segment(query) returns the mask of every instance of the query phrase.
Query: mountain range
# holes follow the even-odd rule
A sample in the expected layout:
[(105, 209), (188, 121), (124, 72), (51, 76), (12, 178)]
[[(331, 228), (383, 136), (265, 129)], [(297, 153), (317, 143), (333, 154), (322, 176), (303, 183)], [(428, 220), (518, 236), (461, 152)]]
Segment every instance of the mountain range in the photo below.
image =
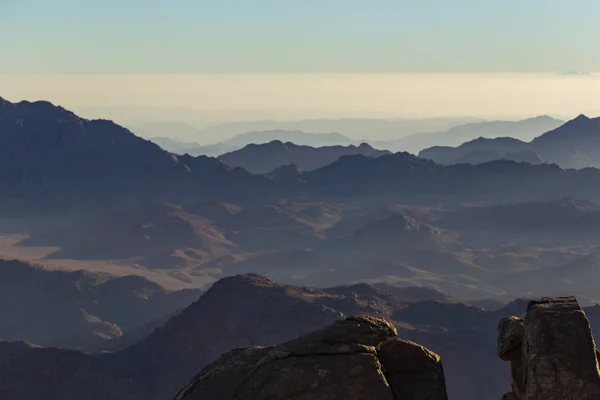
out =
[[(269, 345), (291, 340), (349, 315), (364, 314), (384, 317), (395, 325), (401, 337), (424, 345), (442, 356), (450, 398), (487, 400), (500, 398), (509, 380), (508, 370), (495, 355), (497, 324), (500, 317), (523, 314), (526, 298), (576, 294), (585, 305), (600, 303), (600, 293), (594, 283), (600, 278), (600, 169), (564, 169), (557, 165), (519, 161), (562, 157), (567, 160), (593, 159), (597, 120), (580, 117), (531, 141), (525, 150), (517, 139), (479, 139), (483, 146), (502, 144), (514, 158), (482, 163), (447, 165), (404, 152), (389, 154), (366, 147), (315, 148), (280, 142), (250, 146), (229, 156), (242, 157), (244, 164), (205, 156), (177, 155), (109, 121), (87, 120), (47, 102), (1, 102), (0, 107), (0, 192), (0, 317), (0, 349), (0, 399), (164, 399), (173, 397), (206, 365), (236, 346)], [(585, 307), (592, 325), (600, 323), (599, 307)], [(486, 159), (481, 151), (469, 159)]]
[(13, 213), (24, 206), (23, 201), (27, 202), (27, 208), (53, 209), (52, 207), (68, 207), (75, 203), (108, 207), (116, 202), (136, 202), (162, 198), (181, 196), (185, 194), (201, 196), (205, 186), (217, 187), (227, 185), (245, 174), (248, 183), (255, 179), (241, 169), (233, 170), (215, 159), (204, 157), (177, 156), (162, 149), (155, 144), (138, 137), (126, 129), (109, 121), (101, 120), (85, 120), (66, 110), (46, 102), (22, 102), (14, 104), (2, 99), (0, 105), (0, 185), (3, 190), (3, 198), (0, 202), (9, 205)]
[(489, 139), (481, 138), (464, 143), (457, 147), (443, 147), (437, 146), (420, 151), (419, 156), (446, 165), (464, 163), (479, 163), (502, 159), (508, 159), (536, 164), (544, 162), (557, 164), (564, 168), (573, 168), (577, 169), (600, 166), (600, 154), (598, 150), (600, 143), (600, 118), (589, 118), (581, 114), (579, 117), (541, 135), (528, 142), (524, 142), (513, 138), (503, 138)]
[[(351, 118), (288, 120), (270, 120), (227, 122), (203, 128), (200, 133), (200, 137), (234, 137), (248, 132), (279, 131), (283, 130), (309, 132), (316, 134), (328, 134), (334, 132), (354, 140), (358, 140), (369, 136), (381, 140), (391, 140), (418, 132), (426, 132), (443, 131), (462, 124), (481, 121), (478, 119), (465, 117), (449, 118), (441, 117), (437, 118), (414, 118), (396, 119), (374, 118)], [(274, 138), (267, 141), (279, 139), (283, 141), (291, 141), (297, 144), (316, 145), (309, 143), (299, 143), (287, 138)], [(331, 145), (347, 145), (353, 143), (331, 143)], [(247, 142), (242, 145), (251, 144)]]
[[(219, 160), (203, 156), (175, 155), (109, 121), (83, 119), (64, 109), (45, 102), (13, 104), (2, 99), (0, 113), (2, 168), (0, 183), (5, 193), (1, 202), (14, 213), (19, 209), (68, 209), (76, 206), (97, 207), (154, 202), (176, 202), (205, 199), (257, 201), (264, 202), (266, 198), (280, 198), (329, 194), (357, 196), (367, 192), (379, 195), (399, 196), (397, 200), (447, 193), (458, 200), (496, 197), (496, 201), (512, 201), (520, 199), (573, 196), (584, 197), (595, 190), (588, 184), (600, 178), (598, 172), (588, 172), (579, 176), (551, 167), (527, 167), (505, 162), (492, 163), (481, 166), (443, 167), (405, 153), (369, 158), (359, 155), (341, 157), (338, 161), (319, 169), (303, 174), (302, 179), (275, 180), (250, 174), (242, 169), (228, 167)], [(478, 184), (490, 186), (490, 175), (499, 175), (494, 179), (508, 179), (518, 176), (522, 191), (517, 186), (509, 193), (497, 184), (484, 190), (475, 189)], [(550, 179), (555, 183), (550, 187), (545, 185)], [(531, 185), (540, 191), (530, 191)], [(584, 180), (589, 181), (584, 185), (578, 185)]]
[(318, 134), (299, 131), (278, 129), (278, 130), (255, 131), (239, 134), (227, 140), (210, 145), (201, 146), (193, 143), (185, 143), (162, 137), (155, 137), (151, 140), (160, 145), (167, 150), (177, 154), (189, 154), (193, 156), (203, 155), (207, 156), (216, 157), (239, 150), (248, 145), (253, 144), (266, 144), (274, 141), (291, 142), (297, 145), (304, 146), (320, 147), (327, 146), (349, 146), (355, 144), (355, 141), (339, 133), (322, 133)]
[[(463, 123), (456, 121), (452, 124), (448, 122), (444, 124), (427, 124), (427, 119), (422, 126), (416, 121), (413, 125), (414, 132), (406, 131), (411, 124), (404, 126), (400, 124), (394, 134), (399, 138), (383, 140), (378, 139), (381, 127), (376, 126), (372, 129), (357, 132), (364, 138), (360, 140), (352, 139), (345, 134), (324, 132), (319, 130), (309, 131), (277, 129), (239, 133), (230, 139), (210, 145), (202, 146), (196, 143), (178, 141), (164, 137), (153, 137), (151, 140), (167, 150), (177, 154), (205, 155), (215, 157), (238, 150), (250, 144), (264, 144), (275, 140), (313, 147), (359, 145), (363, 143), (368, 143), (377, 148), (393, 151), (402, 151), (416, 153), (426, 148), (437, 145), (450, 146), (456, 146), (462, 143), (479, 137), (490, 138), (504, 137), (508, 136), (521, 140), (530, 140), (563, 124), (563, 121), (547, 116), (541, 116), (518, 121), (482, 121)], [(289, 122), (279, 122), (280, 126), (296, 126)], [(431, 131), (422, 131), (427, 128), (439, 128)], [(307, 120), (304, 128), (311, 128)], [(390, 128), (395, 125), (393, 121), (389, 121)], [(169, 132), (171, 127), (167, 127), (164, 132)], [(331, 124), (332, 130), (337, 125)]]
[(472, 122), (455, 126), (443, 131), (416, 133), (396, 140), (381, 142), (371, 142), (374, 146), (394, 151), (405, 151), (416, 154), (422, 150), (434, 146), (457, 146), (465, 142), (478, 138), (489, 138), (487, 139), (509, 137), (523, 141), (529, 141), (538, 136), (562, 125), (564, 121), (547, 116), (540, 116), (517, 121), (492, 121)]
[(250, 172), (262, 174), (270, 172), (280, 167), (288, 165), (295, 165), (300, 171), (308, 171), (315, 170), (337, 161), (341, 156), (350, 155), (362, 155), (368, 157), (377, 157), (392, 154), (388, 151), (377, 150), (365, 143), (356, 146), (352, 145), (346, 146), (325, 146), (321, 147), (301, 146), (290, 142), (284, 143), (278, 140), (263, 144), (250, 144), (239, 150), (221, 155), (217, 158), (230, 167), (240, 167)]
[[(573, 262), (582, 263), (594, 252), (593, 204), (600, 201), (600, 170), (565, 170), (555, 165), (531, 165), (503, 160), (483, 164), (446, 166), (406, 153), (386, 154), (376, 157), (345, 155), (325, 166), (307, 171), (285, 166), (265, 175), (256, 175), (213, 158), (174, 155), (109, 121), (89, 121), (45, 102), (12, 104), (3, 100), (0, 112), (0, 147), (5, 168), (1, 172), (2, 203), (0, 248), (4, 257), (23, 259), (51, 268), (88, 269), (125, 275), (133, 273), (178, 287), (203, 286), (230, 274), (258, 272), (286, 283), (327, 286), (363, 281), (378, 283), (387, 281), (438, 288), (468, 300), (523, 295), (500, 283), (504, 273), (559, 267)], [(562, 217), (556, 219), (552, 235), (544, 233), (544, 215), (535, 214), (536, 207)], [(569, 207), (582, 207), (584, 200), (591, 204), (583, 218)], [(587, 287), (577, 294), (596, 300), (600, 295)], [(558, 129), (570, 131), (580, 126), (581, 118)], [(476, 226), (478, 220), (491, 221), (488, 225)], [(580, 199), (557, 204), (556, 199)]]

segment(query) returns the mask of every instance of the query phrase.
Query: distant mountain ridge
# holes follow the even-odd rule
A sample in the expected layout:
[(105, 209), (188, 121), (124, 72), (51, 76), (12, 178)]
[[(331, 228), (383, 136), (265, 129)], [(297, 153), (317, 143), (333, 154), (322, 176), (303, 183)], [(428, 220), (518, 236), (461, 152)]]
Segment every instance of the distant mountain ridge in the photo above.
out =
[(512, 138), (503, 138), (489, 139), (481, 138), (464, 143), (457, 147), (449, 147), (437, 146), (426, 149), (418, 153), (420, 157), (431, 159), (439, 163), (448, 165), (450, 164), (487, 162), (500, 159), (512, 159), (516, 161), (535, 163), (544, 162), (555, 163), (565, 168), (575, 168), (600, 167), (600, 118), (590, 118), (584, 115), (578, 117), (565, 123), (559, 127), (543, 134), (528, 142), (519, 141)]
[(359, 145), (314, 147), (297, 145), (293, 143), (276, 140), (265, 144), (250, 144), (239, 150), (219, 156), (219, 160), (232, 167), (240, 167), (254, 173), (266, 173), (287, 165), (295, 165), (302, 171), (314, 170), (327, 165), (337, 160), (343, 155), (363, 155), (369, 157), (377, 157), (391, 153), (385, 150), (377, 150), (365, 143)]
[[(316, 134), (326, 134), (335, 132), (353, 139), (362, 139), (368, 136), (382, 140), (393, 139), (409, 135), (418, 132), (429, 132), (442, 131), (463, 124), (482, 120), (466, 117), (446, 118), (442, 117), (424, 118), (364, 118), (329, 118), (294, 120), (269, 120), (249, 121), (229, 122), (203, 128), (200, 134), (204, 137), (232, 137), (249, 132), (278, 131), (283, 130), (309, 132)], [(316, 145), (309, 143), (295, 143), (299, 144)], [(342, 145), (346, 143), (332, 143)]]
[[(216, 157), (240, 149), (249, 144), (262, 144), (277, 140), (315, 147), (330, 146), (341, 146), (358, 145), (362, 143), (368, 143), (374, 147), (392, 151), (405, 151), (416, 153), (421, 150), (435, 145), (454, 146), (479, 137), (492, 138), (509, 136), (522, 140), (529, 140), (559, 126), (565, 122), (548, 116), (540, 116), (518, 121), (479, 121), (473, 122), (456, 120), (454, 124), (445, 123), (423, 125), (445, 130), (434, 130), (421, 133), (408, 133), (400, 128), (397, 133), (398, 139), (384, 140), (376, 139), (378, 130), (365, 130), (363, 139), (355, 140), (343, 134), (326, 132), (308, 133), (313, 131), (293, 129), (278, 129), (256, 130), (239, 134), (229, 139), (210, 145), (201, 146), (195, 143), (181, 142), (164, 137), (155, 137), (150, 139), (165, 149), (178, 154), (204, 155)], [(415, 119), (414, 132), (418, 132), (419, 125)], [(387, 124), (391, 127), (397, 122), (387, 120)], [(310, 121), (306, 121), (306, 129), (310, 128)], [(285, 126), (289, 122), (280, 122), (281, 126)], [(333, 124), (332, 129), (337, 125)]]
[(275, 141), (280, 141), (285, 143), (290, 142), (300, 146), (322, 147), (325, 146), (348, 146), (358, 144), (357, 142), (345, 136), (338, 133), (308, 133), (296, 130), (292, 130), (278, 129), (279, 130), (256, 131), (249, 132), (237, 135), (227, 140), (216, 143), (211, 145), (201, 146), (190, 143), (177, 142), (166, 138), (156, 138), (152, 139), (158, 144), (168, 147), (168, 150), (172, 151), (178, 154), (189, 154), (195, 156), (202, 155), (214, 157), (233, 152), (251, 144), (266, 144)]
[(463, 143), (479, 138), (491, 139), (504, 137), (508, 137), (523, 141), (528, 141), (542, 134), (563, 125), (564, 121), (547, 116), (539, 116), (517, 121), (494, 121), (472, 122), (452, 127), (445, 131), (441, 131), (425, 133), (417, 133), (396, 140), (383, 142), (371, 142), (374, 146), (394, 151), (406, 151), (417, 154), (421, 150), (435, 146), (457, 146)]
[[(90, 121), (46, 102), (15, 104), (2, 100), (0, 111), (0, 187), (4, 193), (0, 201), (5, 210), (28, 212), (34, 209), (46, 212), (57, 212), (80, 207), (123, 207), (151, 203), (184, 203), (214, 200), (262, 203), (270, 199), (275, 199), (332, 195), (348, 198), (364, 196), (392, 196), (396, 201), (433, 200), (444, 194), (448, 202), (471, 201), (519, 202), (573, 196), (594, 201), (600, 198), (600, 170), (566, 171), (551, 165), (533, 166), (506, 161), (498, 161), (476, 165), (445, 166), (407, 153), (397, 153), (371, 158), (360, 155), (344, 155), (331, 164), (302, 174), (277, 174), (277, 179), (250, 173), (241, 168), (231, 168), (215, 158), (172, 154), (109, 121)], [(583, 117), (552, 132), (550, 144), (588, 125), (597, 130), (598, 121)], [(578, 151), (594, 152), (594, 134), (589, 134), (576, 144)], [(547, 147), (546, 139), (539, 139), (540, 148)]]

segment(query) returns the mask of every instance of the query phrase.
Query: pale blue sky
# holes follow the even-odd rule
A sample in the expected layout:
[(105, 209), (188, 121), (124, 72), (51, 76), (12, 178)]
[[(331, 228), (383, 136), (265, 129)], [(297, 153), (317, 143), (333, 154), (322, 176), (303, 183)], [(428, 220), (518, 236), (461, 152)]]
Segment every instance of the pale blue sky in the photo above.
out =
[(103, 0), (0, 0), (0, 73), (312, 73), (367, 72), (525, 72), (600, 71), (600, 52), (597, 47), (600, 36), (600, 0), (411, 0)]

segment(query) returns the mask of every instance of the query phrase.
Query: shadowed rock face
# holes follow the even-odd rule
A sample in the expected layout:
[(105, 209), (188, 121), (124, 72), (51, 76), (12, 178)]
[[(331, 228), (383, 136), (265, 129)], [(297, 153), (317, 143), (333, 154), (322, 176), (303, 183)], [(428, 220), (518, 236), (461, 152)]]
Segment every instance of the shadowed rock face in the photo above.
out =
[(513, 376), (513, 393), (505, 395), (504, 399), (533, 400), (591, 400), (600, 398), (600, 373), (598, 369), (597, 351), (589, 323), (582, 308), (574, 297), (550, 298), (530, 302), (525, 320), (514, 317), (504, 318), (499, 325), (498, 353), (502, 359), (511, 361)]
[(199, 374), (176, 396), (175, 400), (213, 400), (241, 399), (271, 400), (280, 399), (315, 400), (362, 399), (447, 400), (444, 379), (439, 356), (412, 342), (389, 339), (397, 334), (396, 329), (388, 322), (380, 318), (359, 316), (345, 319), (300, 338), (277, 346), (240, 348), (226, 354)]
[(589, 323), (580, 305), (574, 297), (547, 299), (530, 302), (525, 320), (525, 334), (523, 346), (523, 362), (526, 396), (527, 400), (591, 400), (600, 398), (600, 378), (596, 355), (596, 348)]
[(498, 355), (502, 360), (511, 362), (511, 382), (512, 392), (511, 394), (515, 399), (524, 398), (524, 387), (522, 361), (522, 345), (525, 333), (524, 330), (524, 322), (522, 318), (512, 316), (501, 319), (498, 328), (499, 332), (498, 339)]
[(396, 399), (430, 400), (434, 399), (447, 400), (445, 381), (440, 356), (424, 347), (409, 341), (398, 339), (393, 339), (384, 344), (378, 353), (379, 359), (385, 369), (387, 378)]

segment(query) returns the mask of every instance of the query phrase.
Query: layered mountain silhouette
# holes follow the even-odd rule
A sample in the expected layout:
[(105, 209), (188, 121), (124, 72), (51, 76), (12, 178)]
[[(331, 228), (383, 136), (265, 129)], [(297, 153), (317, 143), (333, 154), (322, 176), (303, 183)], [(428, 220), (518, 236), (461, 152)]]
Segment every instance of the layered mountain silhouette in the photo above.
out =
[[(372, 139), (376, 137), (381, 139), (402, 137), (418, 132), (432, 132), (443, 131), (458, 125), (475, 121), (473, 118), (445, 118), (390, 119), (364, 118), (320, 119), (288, 120), (268, 120), (229, 122), (203, 128), (199, 134), (203, 137), (226, 137), (235, 138), (237, 149), (241, 148), (251, 143), (265, 143), (274, 140), (290, 141), (300, 145), (307, 145), (315, 147), (325, 146), (359, 144), (348, 138), (359, 138)], [(298, 137), (284, 137), (285, 132), (301, 132), (299, 136), (306, 136), (306, 138)], [(275, 133), (267, 137), (260, 132)], [(224, 152), (234, 151), (233, 148)], [(329, 133), (338, 133), (333, 135)]]
[[(275, 198), (316, 197), (327, 195), (358, 197), (366, 195), (392, 196), (398, 201), (433, 200), (442, 194), (452, 201), (482, 201), (511, 202), (572, 196), (596, 200), (599, 196), (600, 171), (594, 170), (577, 172), (565, 171), (553, 166), (532, 166), (505, 161), (500, 161), (473, 166), (467, 165), (447, 167), (404, 153), (371, 158), (360, 155), (344, 156), (331, 164), (303, 174), (301, 180), (293, 174), (286, 179), (270, 179), (265, 176), (251, 174), (240, 168), (231, 168), (215, 158), (173, 155), (110, 121), (91, 121), (82, 119), (68, 111), (45, 102), (11, 104), (3, 99), (0, 111), (2, 167), (0, 182), (4, 195), (1, 200), (6, 209), (26, 211), (34, 208), (50, 210), (78, 207), (109, 206), (155, 202), (177, 203), (202, 200), (218, 200), (263, 203)], [(560, 138), (573, 136), (574, 131), (594, 132), (597, 121), (581, 117), (535, 141), (545, 148)], [(578, 146), (593, 139), (595, 134), (589, 133)], [(594, 147), (589, 143), (583, 151)]]
[(420, 151), (419, 156), (443, 164), (478, 163), (504, 159), (535, 164), (542, 162), (554, 163), (566, 168), (575, 168), (598, 167), (600, 163), (600, 153), (597, 149), (600, 142), (600, 118), (589, 118), (582, 115), (528, 142), (524, 142), (511, 138), (504, 138), (488, 139), (480, 138), (463, 144), (457, 147), (443, 147), (437, 146)]
[(338, 133), (322, 133), (318, 134), (305, 132), (297, 130), (292, 130), (274, 129), (276, 130), (253, 131), (237, 135), (227, 140), (210, 145), (202, 146), (196, 146), (192, 143), (180, 143), (172, 141), (166, 141), (162, 138), (152, 139), (158, 144), (164, 146), (164, 148), (177, 154), (189, 154), (195, 156), (202, 155), (214, 157), (239, 150), (251, 144), (266, 144), (275, 141), (280, 141), (285, 143), (290, 142), (300, 146), (322, 147), (325, 146), (348, 146), (356, 144), (354, 140)]
[(315, 170), (337, 161), (342, 155), (362, 155), (368, 157), (377, 157), (391, 153), (387, 151), (377, 150), (365, 143), (355, 146), (330, 146), (318, 147), (302, 146), (289, 142), (285, 143), (277, 140), (264, 144), (251, 144), (239, 150), (221, 155), (217, 157), (224, 163), (232, 167), (241, 167), (253, 173), (267, 173), (284, 166), (294, 165), (303, 171)]
[[(597, 237), (594, 206), (582, 202), (600, 201), (600, 171), (596, 169), (566, 170), (551, 164), (532, 165), (503, 160), (479, 164), (442, 165), (407, 153), (385, 154), (378, 157), (344, 155), (324, 167), (302, 172), (298, 167), (282, 166), (264, 175), (256, 175), (213, 158), (174, 155), (110, 122), (84, 120), (63, 109), (44, 102), (12, 104), (4, 101), (0, 111), (2, 162), (2, 232), (1, 247), (3, 254), (57, 268), (69, 262), (69, 268), (118, 269), (120, 274), (136, 273), (176, 287), (201, 286), (235, 273), (259, 272), (282, 282), (326, 286), (362, 281), (425, 285), (468, 299), (522, 295), (496, 283), (504, 273), (559, 267), (591, 254)], [(584, 200), (572, 206), (552, 201), (573, 196)], [(594, 120), (566, 123), (575, 131)], [(590, 289), (581, 294), (592, 300), (598, 298)], [(507, 147), (521, 142), (506, 139)]]
[(558, 127), (565, 122), (548, 116), (540, 116), (518, 121), (494, 121), (472, 122), (452, 127), (448, 130), (424, 133), (417, 133), (396, 140), (384, 142), (373, 142), (376, 146), (394, 151), (407, 151), (415, 154), (424, 149), (434, 146), (457, 146), (463, 143), (479, 138), (498, 138), (509, 137), (523, 141), (529, 141), (542, 134)]

